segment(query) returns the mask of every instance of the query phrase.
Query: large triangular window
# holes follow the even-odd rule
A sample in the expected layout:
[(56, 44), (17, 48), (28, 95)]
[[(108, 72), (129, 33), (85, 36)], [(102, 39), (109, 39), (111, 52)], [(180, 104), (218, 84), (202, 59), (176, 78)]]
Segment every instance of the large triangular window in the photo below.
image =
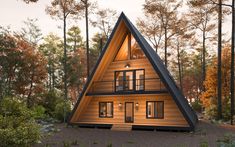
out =
[(135, 39), (133, 35), (131, 35), (131, 50), (130, 54), (131, 52), (131, 57), (129, 58), (134, 59), (140, 59), (145, 58), (145, 55), (140, 47), (138, 43)]
[(124, 38), (117, 53), (114, 61), (120, 61), (132, 59), (138, 59), (145, 58), (145, 55), (139, 45), (138, 42), (137, 42), (132, 34), (127, 34)]

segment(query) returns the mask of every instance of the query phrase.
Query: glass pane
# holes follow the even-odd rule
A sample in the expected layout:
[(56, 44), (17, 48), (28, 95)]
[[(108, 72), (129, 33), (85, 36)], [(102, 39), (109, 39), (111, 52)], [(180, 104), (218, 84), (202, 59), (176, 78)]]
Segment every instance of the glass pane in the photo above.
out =
[(136, 73), (136, 90), (144, 90), (144, 70), (137, 70)]
[(100, 103), (100, 117), (105, 117), (106, 115), (106, 103)]
[(157, 110), (158, 114), (157, 112), (157, 118), (163, 118), (163, 113), (164, 109), (163, 111), (164, 107), (163, 105), (165, 104), (162, 102), (157, 102)]
[(138, 59), (145, 58), (145, 54), (144, 53), (137, 42), (133, 36), (132, 34), (131, 37), (131, 59)]
[(152, 118), (154, 117), (154, 102), (148, 102), (147, 105), (147, 117)]
[(124, 90), (123, 87), (124, 86), (123, 77), (123, 75), (124, 77), (123, 72), (116, 72), (116, 80), (115, 78), (116, 82), (116, 91), (123, 91)]
[(109, 102), (108, 104), (107, 102), (107, 117), (112, 117), (113, 115), (113, 103)]
[(133, 103), (126, 103), (126, 122), (133, 122)]
[(125, 80), (124, 78), (125, 82), (125, 90), (133, 90), (133, 71), (127, 71), (129, 72), (125, 72)]
[(125, 39), (118, 52), (116, 56), (115, 61), (129, 60), (128, 59), (128, 34), (125, 38)]

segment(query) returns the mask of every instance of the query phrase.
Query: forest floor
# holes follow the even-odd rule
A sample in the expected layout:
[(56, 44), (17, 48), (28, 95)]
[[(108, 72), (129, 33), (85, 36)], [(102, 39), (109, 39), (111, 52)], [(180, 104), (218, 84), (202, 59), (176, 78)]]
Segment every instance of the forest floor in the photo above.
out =
[(156, 131), (134, 131), (126, 132), (116, 131), (112, 131), (108, 129), (87, 128), (71, 127), (67, 127), (66, 124), (57, 124), (56, 127), (60, 131), (50, 134), (44, 135), (40, 144), (36, 144), (35, 147), (73, 147), (77, 146), (82, 147), (202, 147), (200, 146), (207, 147), (214, 147), (218, 146), (218, 141), (228, 142), (230, 140), (235, 141), (235, 126), (223, 125), (212, 124), (207, 121), (199, 121), (196, 128), (195, 132), (178, 132)]

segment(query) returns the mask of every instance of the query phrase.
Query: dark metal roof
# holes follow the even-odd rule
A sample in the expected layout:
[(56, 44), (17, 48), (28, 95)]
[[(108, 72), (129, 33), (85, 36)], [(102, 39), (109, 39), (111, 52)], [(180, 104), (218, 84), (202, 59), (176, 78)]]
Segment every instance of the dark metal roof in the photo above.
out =
[(174, 80), (165, 66), (160, 58), (149, 44), (135, 27), (131, 22), (125, 15), (126, 14), (122, 13), (121, 14), (113, 30), (111, 35), (103, 49), (101, 55), (98, 60), (97, 64), (96, 64), (83, 89), (82, 93), (81, 93), (77, 102), (72, 112), (70, 119), (71, 119), (78, 106), (78, 105), (86, 90), (103, 56), (107, 49), (109, 44), (112, 39), (117, 28), (121, 21), (122, 20), (123, 20), (127, 27), (134, 37), (139, 44), (142, 49), (154, 68), (156, 72), (159, 76), (171, 95), (185, 118), (189, 124), (192, 131), (194, 129), (198, 119), (196, 114), (195, 112), (188, 103), (188, 102), (176, 84)]

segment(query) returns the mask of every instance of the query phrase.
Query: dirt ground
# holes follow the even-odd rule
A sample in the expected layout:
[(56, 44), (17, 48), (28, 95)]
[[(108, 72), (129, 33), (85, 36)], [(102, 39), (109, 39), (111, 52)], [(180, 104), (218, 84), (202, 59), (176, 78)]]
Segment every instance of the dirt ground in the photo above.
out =
[(59, 124), (55, 126), (61, 131), (46, 136), (42, 139), (42, 143), (35, 145), (35, 147), (45, 147), (43, 146), (52, 147), (71, 147), (75, 146), (84, 147), (199, 147), (206, 144), (210, 147), (215, 147), (219, 144), (216, 142), (220, 139), (224, 138), (224, 135), (229, 135), (234, 137), (231, 138), (235, 139), (235, 126), (230, 126), (226, 125), (220, 126), (206, 122), (207, 121), (200, 121), (197, 125), (195, 132), (178, 132), (156, 131), (136, 131), (136, 130), (128, 132), (112, 131), (108, 129), (88, 128), (68, 127), (64, 124)]

